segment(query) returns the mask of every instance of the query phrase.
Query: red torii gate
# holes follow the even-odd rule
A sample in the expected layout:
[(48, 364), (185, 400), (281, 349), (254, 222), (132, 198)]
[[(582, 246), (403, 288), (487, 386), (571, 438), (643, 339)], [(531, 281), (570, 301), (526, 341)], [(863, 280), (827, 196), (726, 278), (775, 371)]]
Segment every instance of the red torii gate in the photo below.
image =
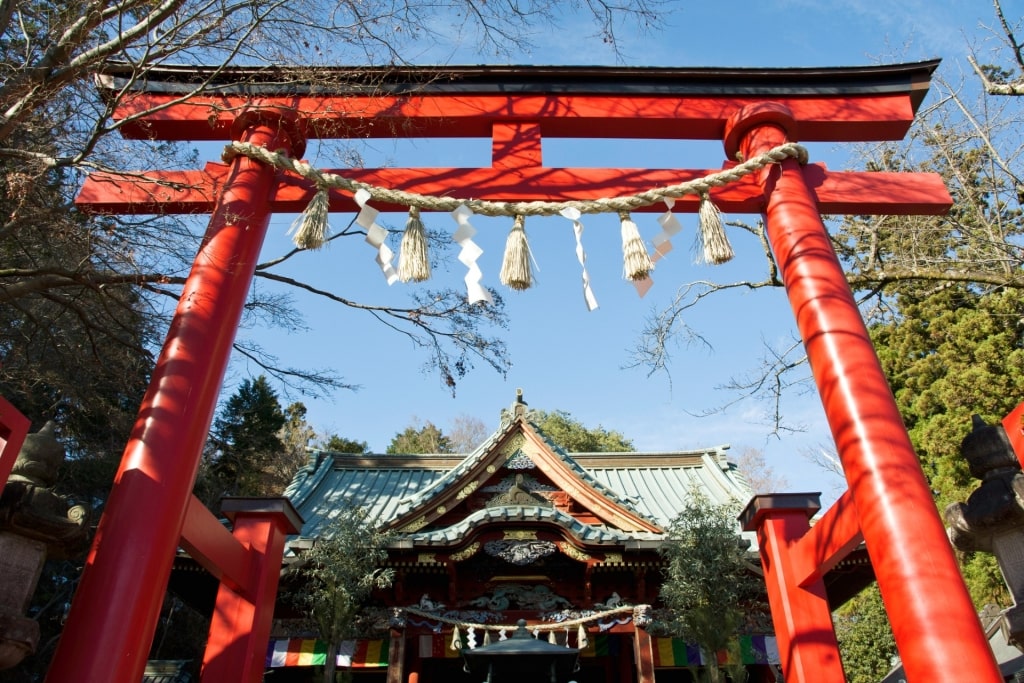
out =
[[(706, 170), (551, 168), (542, 166), (542, 137), (722, 139), (728, 159), (753, 157), (785, 142), (896, 140), (906, 133), (938, 61), (878, 67), (818, 69), (675, 69), (579, 67), (481, 67), (321, 70), (318, 90), (279, 80), (273, 70), (234, 70), (218, 75), (218, 88), (200, 96), (182, 97), (208, 71), (170, 68), (148, 71), (145, 81), (129, 84), (130, 73), (113, 68), (98, 78), (106, 93), (129, 86), (115, 113), (128, 137), (176, 140), (239, 140), (300, 157), (308, 137), (492, 137), (493, 163), (488, 168), (356, 169), (338, 173), (372, 185), (421, 194), (508, 201), (588, 199), (624, 195), (705, 176)], [(935, 174), (841, 173), (787, 159), (711, 193), (724, 212), (763, 214), (850, 488), (810, 533), (805, 509), (788, 499), (756, 502), (747, 515), (759, 531), (764, 569), (787, 682), (840, 681), (844, 678), (820, 576), (863, 538), (871, 558), (909, 681), (1002, 681), (960, 576), (943, 527), (856, 305), (822, 222), (821, 214), (940, 214), (949, 208), (950, 197)], [(190, 494), (237, 325), (271, 213), (302, 211), (316, 190), (311, 182), (240, 155), (227, 164), (209, 163), (204, 170), (146, 172), (143, 177), (96, 174), (87, 179), (77, 203), (85, 211), (121, 213), (213, 213), (183, 293), (111, 493), (47, 680), (56, 683), (82, 680), (136, 683), (142, 674), (176, 547), (183, 543), (222, 580), (203, 669), (203, 681), (259, 681), (284, 536), (297, 521), (283, 508), (253, 522), (254, 531), (214, 537), (214, 518)], [(332, 190), (329, 207), (336, 212), (356, 209), (350, 195)], [(697, 198), (678, 200), (677, 211), (697, 211)], [(339, 84), (325, 94), (322, 83)]]

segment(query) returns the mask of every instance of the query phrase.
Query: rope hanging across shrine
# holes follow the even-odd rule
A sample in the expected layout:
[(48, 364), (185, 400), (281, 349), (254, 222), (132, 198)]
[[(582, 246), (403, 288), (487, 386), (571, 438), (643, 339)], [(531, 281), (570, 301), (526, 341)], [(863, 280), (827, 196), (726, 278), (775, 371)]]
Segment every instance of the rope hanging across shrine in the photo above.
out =
[[(638, 610), (643, 610), (646, 606), (633, 606), (627, 605), (567, 620), (544, 624), (536, 624), (528, 626), (528, 630), (532, 631), (536, 638), (541, 633), (548, 632), (550, 642), (556, 632), (564, 631), (568, 632), (573, 626), (578, 628), (577, 638), (580, 649), (585, 648), (588, 640), (586, 625), (622, 615), (635, 619)], [(460, 629), (466, 629), (471, 641), (470, 648), (475, 647), (474, 631), (479, 630), (484, 632), (484, 646), (490, 642), (490, 631), (498, 632), (501, 640), (505, 640), (505, 633), (515, 631), (518, 627), (514, 625), (486, 624), (464, 621), (409, 607), (401, 608), (405, 613), (452, 626), (453, 628), (451, 649), (456, 650), (462, 649), (462, 637)]]
[[(672, 212), (675, 198), (699, 196), (699, 238), (704, 262), (718, 265), (732, 259), (734, 253), (723, 228), (720, 210), (711, 202), (710, 189), (727, 185), (768, 166), (792, 157), (805, 165), (809, 156), (805, 147), (790, 141), (735, 166), (682, 183), (655, 188), (632, 195), (585, 200), (512, 202), (432, 196), (375, 186), (321, 170), (285, 154), (237, 140), (226, 147), (222, 156), (226, 163), (240, 154), (310, 180), (316, 187), (315, 194), (293, 227), (293, 242), (301, 249), (318, 249), (327, 242), (330, 190), (350, 191), (360, 210), (355, 222), (367, 231), (366, 241), (377, 250), (377, 261), (389, 285), (397, 281), (422, 281), (430, 278), (429, 257), (426, 252), (427, 242), (420, 211), (450, 212), (458, 227), (452, 238), (460, 247), (459, 259), (467, 268), (466, 282), (470, 303), (493, 301), (476, 261), (484, 252), (472, 239), (476, 232), (470, 221), (473, 215), (514, 217), (514, 223), (508, 239), (500, 277), (503, 284), (519, 291), (532, 286), (531, 254), (527, 245), (524, 223), (527, 216), (561, 216), (573, 222), (577, 257), (582, 268), (585, 302), (591, 311), (598, 305), (591, 289), (582, 242), (583, 226), (581, 220), (583, 214), (619, 213), (621, 228), (625, 278), (632, 281), (641, 297), (651, 286), (650, 274), (656, 262), (672, 249), (671, 238), (683, 228)], [(379, 212), (368, 204), (370, 199), (409, 207), (409, 217), (403, 237), (397, 271), (392, 264), (394, 253), (385, 242), (390, 232), (375, 222)], [(663, 231), (652, 240), (655, 254), (651, 257), (630, 214), (633, 209), (664, 202), (668, 210), (657, 219)]]

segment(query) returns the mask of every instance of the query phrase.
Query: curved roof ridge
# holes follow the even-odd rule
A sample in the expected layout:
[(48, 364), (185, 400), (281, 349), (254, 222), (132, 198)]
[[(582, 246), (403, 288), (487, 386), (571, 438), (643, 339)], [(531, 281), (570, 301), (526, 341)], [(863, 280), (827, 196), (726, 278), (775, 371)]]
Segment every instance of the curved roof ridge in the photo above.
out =
[(635, 451), (581, 451), (572, 453), (572, 457), (600, 458), (605, 457), (610, 458), (635, 456), (640, 455), (647, 457), (672, 456), (670, 457), (689, 456), (697, 457), (712, 454), (722, 457), (726, 457), (726, 452), (731, 449), (731, 444), (726, 443), (704, 447), (687, 449), (670, 449)]
[(312, 450), (306, 464), (300, 468), (282, 494), (283, 497), (289, 498), (294, 506), (298, 507), (302, 505), (310, 494), (316, 490), (319, 485), (332, 470), (334, 466), (333, 459), (328, 452)]
[(449, 470), (437, 480), (425, 488), (406, 498), (399, 501), (395, 514), (399, 516), (417, 507), (424, 501), (443, 491), (454, 482), (459, 480), (466, 472), (474, 467), (482, 458), (488, 454), (497, 442), (506, 435), (513, 425), (514, 421), (507, 424), (503, 421), (499, 428), (494, 432), (471, 452), (465, 456), (461, 462)]
[(554, 524), (564, 529), (577, 539), (591, 543), (620, 543), (636, 537), (636, 534), (628, 534), (600, 526), (587, 524), (560, 510), (541, 506), (499, 506), (477, 510), (451, 526), (447, 527), (416, 532), (406, 536), (414, 541), (436, 544), (449, 544), (462, 541), (473, 530), (493, 522), (523, 521), (528, 522), (544, 522)]
[[(724, 493), (728, 493), (732, 497), (732, 493), (728, 492), (723, 480), (738, 487), (748, 494), (752, 496), (753, 492), (746, 478), (742, 475), (736, 476), (739, 471), (737, 467), (733, 464), (728, 462), (723, 458), (706, 452), (703, 458), (707, 465), (707, 471), (717, 473), (717, 476), (711, 477), (711, 481), (713, 481), (719, 485)], [(739, 503), (745, 503), (741, 500), (738, 500)]]
[(656, 525), (658, 521), (638, 509), (634, 500), (621, 494), (608, 486), (595, 477), (570, 454), (557, 444), (527, 415), (522, 418), (525, 425), (532, 429), (549, 447), (552, 453), (556, 455), (579, 478), (594, 490), (613, 503), (626, 509), (643, 519)]

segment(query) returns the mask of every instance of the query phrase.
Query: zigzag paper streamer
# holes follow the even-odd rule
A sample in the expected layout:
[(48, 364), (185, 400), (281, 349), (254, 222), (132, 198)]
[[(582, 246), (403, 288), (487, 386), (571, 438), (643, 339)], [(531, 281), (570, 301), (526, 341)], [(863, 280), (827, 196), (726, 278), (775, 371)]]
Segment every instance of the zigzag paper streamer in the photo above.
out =
[(672, 212), (675, 202), (674, 198), (665, 198), (664, 201), (667, 207), (667, 211), (659, 216), (657, 220), (662, 227), (662, 232), (655, 236), (652, 240), (655, 252), (652, 257), (652, 261), (656, 262), (669, 253), (673, 247), (670, 239), (682, 230), (682, 226), (679, 221)]
[(470, 217), (475, 214), (465, 205), (461, 205), (450, 214), (459, 226), (453, 236), (453, 241), (459, 244), (461, 248), (458, 259), (467, 267), (468, 271), (464, 279), (467, 286), (468, 299), (471, 304), (483, 301), (493, 304), (493, 299), (490, 292), (482, 284), (482, 272), (477, 264), (477, 259), (482, 255), (483, 251), (472, 239), (476, 232), (475, 228), (469, 222)]
[(366, 204), (372, 196), (366, 189), (358, 189), (353, 198), (360, 207), (360, 211), (356, 218), (356, 223), (368, 231), (365, 241), (378, 250), (376, 261), (381, 268), (389, 286), (398, 280), (398, 275), (391, 263), (395, 253), (386, 245), (386, 239), (389, 234), (388, 230), (378, 225), (375, 221), (380, 212)]
[(576, 243), (576, 254), (579, 262), (582, 268), (582, 279), (584, 296), (588, 311), (593, 311), (598, 307), (598, 303), (590, 285), (590, 280), (588, 272), (586, 268), (586, 255), (582, 243), (582, 236), (584, 229), (583, 225), (580, 221), (581, 213), (578, 209), (572, 207), (568, 207), (560, 211), (560, 215), (568, 219), (573, 222), (573, 227)]

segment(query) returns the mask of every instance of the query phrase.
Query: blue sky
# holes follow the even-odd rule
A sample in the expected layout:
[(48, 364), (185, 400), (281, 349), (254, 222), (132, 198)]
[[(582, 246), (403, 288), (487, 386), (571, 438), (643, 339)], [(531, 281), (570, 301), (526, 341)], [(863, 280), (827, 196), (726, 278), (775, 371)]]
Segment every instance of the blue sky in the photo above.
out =
[[(624, 368), (645, 318), (672, 298), (683, 283), (710, 277), (722, 282), (759, 277), (758, 244), (734, 230), (731, 234), (738, 259), (720, 268), (694, 264), (692, 246), (696, 217), (682, 214), (684, 230), (674, 241), (676, 248), (654, 271), (655, 286), (643, 300), (622, 277), (618, 220), (611, 216), (585, 219), (588, 267), (600, 308), (589, 313), (583, 303), (570, 223), (558, 217), (527, 220), (526, 228), (539, 269), (536, 287), (522, 294), (502, 288), (497, 277), (510, 220), (475, 218), (485, 283), (502, 290), (511, 324), (506, 336), (513, 367), (505, 379), (482, 365), (459, 383), (454, 399), (438, 377), (421, 369), (427, 358), (404, 338), (357, 312), (344, 313), (305, 296), (295, 298), (309, 328), (295, 335), (259, 329), (248, 334), (287, 363), (332, 368), (360, 390), (337, 392), (329, 401), (302, 398), (315, 429), (367, 441), (374, 451), (383, 451), (393, 436), (413, 421), (430, 421), (447, 430), (456, 416), (475, 416), (494, 429), (501, 409), (509, 405), (520, 387), (532, 408), (566, 410), (587, 425), (615, 429), (632, 438), (638, 450), (694, 449), (729, 443), (737, 455), (746, 448), (763, 449), (769, 465), (789, 482), (789, 490), (821, 490), (831, 499), (836, 482), (799, 454), (827, 441), (827, 428), (815, 393), (787, 394), (783, 408), (788, 424), (805, 426), (805, 432), (772, 436), (765, 405), (748, 399), (707, 417), (695, 416), (737, 398), (719, 387), (756, 367), (764, 343), (784, 343), (796, 334), (783, 290), (718, 294), (689, 314), (686, 320), (710, 345), (675, 349), (671, 380)], [(994, 24), (989, 2), (834, 2), (801, 0), (727, 3), (672, 3), (658, 30), (644, 34), (624, 29), (618, 35), (626, 64), (638, 66), (851, 66), (942, 57), (945, 76), (955, 81), (966, 75), (965, 57), (969, 41), (983, 52), (992, 46), (980, 24)], [(545, 141), (544, 160), (547, 166), (718, 167), (724, 156), (718, 142)], [(374, 252), (358, 239), (299, 257), (294, 269), (313, 281), (362, 302), (402, 302), (407, 284), (388, 288), (373, 261)], [(582, 18), (570, 15), (556, 32), (541, 26), (530, 38), (534, 47), (500, 63), (549, 64), (615, 64), (615, 57)], [(426, 141), (371, 141), (365, 153), (368, 165), (489, 165), (490, 140)], [(417, 56), (418, 63), (495, 64), (439, 21), (435, 46)], [(275, 216), (263, 256), (269, 259), (286, 250), (292, 216)], [(464, 272), (452, 247), (431, 284), (460, 283)], [(841, 146), (810, 145), (811, 159), (842, 168), (848, 151)], [(641, 214), (636, 221), (647, 241), (660, 231), (653, 214)], [(424, 216), (433, 229), (455, 230), (453, 221), (444, 214)], [(228, 378), (229, 384), (255, 370), (237, 363)], [(405, 216), (383, 215), (380, 223), (400, 229)], [(1007, 16), (1020, 17), (1023, 3), (1006, 2)], [(342, 228), (352, 216), (333, 215), (332, 227)], [(338, 161), (319, 157), (317, 166), (341, 166)], [(757, 216), (727, 216), (753, 222)]]

